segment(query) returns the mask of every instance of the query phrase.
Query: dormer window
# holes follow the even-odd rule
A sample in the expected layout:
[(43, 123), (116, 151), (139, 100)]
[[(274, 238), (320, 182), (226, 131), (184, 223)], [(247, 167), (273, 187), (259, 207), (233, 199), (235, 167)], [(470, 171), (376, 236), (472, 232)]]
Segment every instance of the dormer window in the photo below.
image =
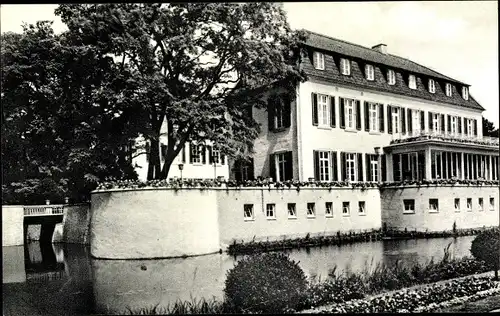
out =
[(429, 79), (428, 86), (428, 87), (430, 93), (435, 93), (435, 81), (433, 79)]
[(350, 75), (350, 61), (347, 59), (341, 58), (340, 61), (341, 73), (344, 75)]
[(365, 67), (366, 79), (372, 81), (374, 80), (374, 66), (372, 65), (367, 64)]
[(318, 52), (314, 52), (313, 55), (313, 62), (314, 68), (320, 70), (324, 70), (325, 68), (324, 61), (324, 57), (323, 53)]
[(394, 70), (389, 69), (388, 72), (388, 84), (390, 85), (394, 85), (396, 82), (396, 78)]
[(451, 97), (452, 95), (452, 87), (450, 83), (446, 83), (445, 88), (446, 96)]
[(409, 88), (412, 89), (416, 89), (416, 79), (415, 75), (409, 75)]
[(462, 96), (464, 100), (468, 100), (469, 96), (468, 89), (467, 87), (462, 87)]

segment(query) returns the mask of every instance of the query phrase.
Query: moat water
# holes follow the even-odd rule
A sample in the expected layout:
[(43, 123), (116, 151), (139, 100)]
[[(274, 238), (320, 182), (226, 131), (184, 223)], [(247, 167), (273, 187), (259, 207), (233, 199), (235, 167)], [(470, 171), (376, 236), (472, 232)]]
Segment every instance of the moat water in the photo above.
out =
[[(112, 314), (121, 313), (157, 305), (164, 306), (177, 300), (191, 300), (191, 298), (215, 298), (222, 300), (226, 274), (240, 257), (233, 257), (226, 254), (218, 254), (187, 258), (156, 260), (102, 260), (91, 258), (89, 249), (83, 245), (65, 244), (54, 244), (42, 245), (38, 242), (31, 242), (25, 246), (3, 247), (3, 315), (86, 315), (94, 313)], [(444, 249), (450, 244), (450, 254), (456, 258), (470, 255), (470, 246), (474, 236), (467, 237), (389, 241), (380, 241), (338, 246), (331, 246), (287, 251), (292, 259), (297, 260), (308, 277), (326, 278), (330, 270), (336, 266), (338, 272), (348, 268), (357, 272), (366, 266), (373, 267), (378, 263), (393, 265), (398, 260), (404, 264), (426, 263), (432, 258), (439, 260), (443, 257)]]

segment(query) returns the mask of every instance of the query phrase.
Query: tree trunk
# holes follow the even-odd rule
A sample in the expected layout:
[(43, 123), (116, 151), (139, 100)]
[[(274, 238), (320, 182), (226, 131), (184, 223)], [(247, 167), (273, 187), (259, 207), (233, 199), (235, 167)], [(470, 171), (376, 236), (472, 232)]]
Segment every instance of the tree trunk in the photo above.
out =
[(148, 175), (147, 179), (150, 180), (156, 179), (160, 179), (161, 177), (161, 173), (159, 153), (159, 137), (155, 137), (150, 139), (150, 152), (149, 156)]
[(175, 156), (171, 157), (172, 156), (167, 156), (163, 165), (163, 167), (161, 171), (161, 179), (166, 179), (168, 176), (169, 171), (174, 159), (175, 159)]

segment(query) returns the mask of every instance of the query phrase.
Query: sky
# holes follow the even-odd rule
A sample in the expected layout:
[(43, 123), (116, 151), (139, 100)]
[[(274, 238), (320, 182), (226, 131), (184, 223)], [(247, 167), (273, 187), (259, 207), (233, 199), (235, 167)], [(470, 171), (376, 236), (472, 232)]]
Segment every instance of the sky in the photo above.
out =
[[(284, 2), (283, 7), (286, 12), (290, 26), (294, 29), (306, 29), (368, 47), (381, 43), (386, 44), (389, 53), (407, 58), (457, 80), (470, 84), (470, 94), (487, 110), (482, 114), (499, 128), (499, 86), (498, 63), (498, 1), (430, 1), (402, 2)], [(27, 4), (23, 5), (1, 5), (0, 10), (0, 31), (22, 32), (22, 22), (33, 23), (39, 20), (53, 20), (55, 32), (65, 31), (66, 27), (54, 13), (55, 5), (46, 4), (40, 5)]]

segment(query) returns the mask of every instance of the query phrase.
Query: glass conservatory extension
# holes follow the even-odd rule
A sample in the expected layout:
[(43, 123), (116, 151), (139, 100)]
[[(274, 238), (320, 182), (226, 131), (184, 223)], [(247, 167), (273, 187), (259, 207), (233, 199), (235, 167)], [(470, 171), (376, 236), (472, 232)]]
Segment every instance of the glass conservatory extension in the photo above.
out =
[(385, 147), (387, 177), (387, 181), (397, 181), (453, 179), (468, 180), (499, 180), (499, 145), (498, 138), (463, 138), (427, 135), (422, 135), (417, 137), (395, 138), (390, 145)]

